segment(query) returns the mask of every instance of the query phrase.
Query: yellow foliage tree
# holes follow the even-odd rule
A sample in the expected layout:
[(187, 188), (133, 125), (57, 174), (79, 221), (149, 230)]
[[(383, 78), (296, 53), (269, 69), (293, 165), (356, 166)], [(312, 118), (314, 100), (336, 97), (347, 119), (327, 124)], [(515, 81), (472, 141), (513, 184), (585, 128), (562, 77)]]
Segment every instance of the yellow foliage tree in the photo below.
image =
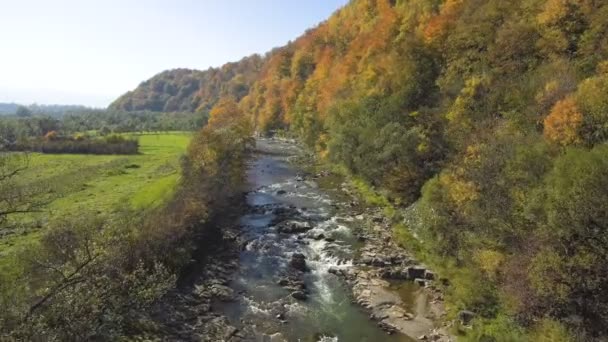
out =
[(583, 120), (583, 117), (578, 108), (574, 97), (569, 96), (564, 99), (557, 102), (553, 107), (550, 113), (544, 120), (544, 135), (546, 139), (554, 143), (564, 146), (579, 143), (581, 141), (579, 133)]
[(461, 179), (451, 174), (441, 174), (439, 178), (440, 184), (446, 188), (450, 199), (455, 206), (461, 210), (464, 210), (467, 204), (478, 199), (479, 195), (477, 187), (474, 182)]

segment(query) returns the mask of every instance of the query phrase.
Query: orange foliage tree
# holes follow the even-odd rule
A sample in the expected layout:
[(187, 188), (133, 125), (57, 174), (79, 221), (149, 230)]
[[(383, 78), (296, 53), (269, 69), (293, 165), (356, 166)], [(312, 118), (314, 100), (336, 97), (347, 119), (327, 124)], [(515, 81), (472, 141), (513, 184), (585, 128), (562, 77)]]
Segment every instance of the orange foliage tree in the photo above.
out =
[(544, 135), (548, 140), (561, 145), (569, 145), (579, 143), (580, 141), (579, 131), (583, 121), (583, 117), (578, 108), (575, 99), (571, 96), (569, 96), (564, 99), (557, 102), (553, 107), (550, 113), (544, 120)]

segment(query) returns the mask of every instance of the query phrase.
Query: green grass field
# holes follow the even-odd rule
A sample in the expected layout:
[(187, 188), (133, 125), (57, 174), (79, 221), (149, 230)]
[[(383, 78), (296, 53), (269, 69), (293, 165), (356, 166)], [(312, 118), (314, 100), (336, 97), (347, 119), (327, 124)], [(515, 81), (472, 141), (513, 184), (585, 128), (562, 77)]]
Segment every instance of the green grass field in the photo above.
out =
[(19, 175), (18, 182), (34, 189), (40, 198), (46, 201), (40, 213), (21, 215), (14, 215), (11, 219), (13, 229), (3, 232), (4, 236), (0, 236), (0, 256), (24, 241), (35, 238), (48, 221), (59, 216), (86, 211), (93, 211), (103, 215), (110, 215), (124, 208), (145, 209), (159, 205), (172, 196), (179, 179), (179, 157), (184, 154), (191, 137), (189, 133), (174, 132), (165, 134), (131, 134), (139, 139), (140, 147), (138, 155), (106, 155), (34, 154), (30, 156), (28, 168)]

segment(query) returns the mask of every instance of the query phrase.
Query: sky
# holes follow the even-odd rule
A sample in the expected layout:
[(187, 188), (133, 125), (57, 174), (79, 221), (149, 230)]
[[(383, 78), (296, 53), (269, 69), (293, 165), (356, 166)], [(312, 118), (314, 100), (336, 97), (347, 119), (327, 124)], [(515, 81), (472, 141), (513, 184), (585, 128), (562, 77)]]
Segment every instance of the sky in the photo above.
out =
[(336, 10), (345, 4), (347, 0), (84, 0), (0, 0), (0, 102), (52, 104), (80, 104), (96, 107), (104, 107), (123, 93), (134, 88), (141, 82), (166, 69), (180, 68), (205, 69), (239, 59), (254, 53), (262, 54), (299, 36), (307, 29), (326, 19)]

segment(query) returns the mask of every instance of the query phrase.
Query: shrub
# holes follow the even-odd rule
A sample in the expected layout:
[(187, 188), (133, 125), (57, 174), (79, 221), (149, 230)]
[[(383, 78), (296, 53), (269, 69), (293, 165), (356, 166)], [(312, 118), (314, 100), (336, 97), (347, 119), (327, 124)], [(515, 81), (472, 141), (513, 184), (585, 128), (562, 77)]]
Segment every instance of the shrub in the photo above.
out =
[(98, 139), (87, 138), (83, 136), (76, 136), (72, 138), (62, 138), (56, 137), (52, 139), (31, 139), (11, 146), (11, 150), (22, 151), (28, 151), (55, 154), (138, 154), (139, 144), (137, 140), (127, 138), (117, 135), (112, 135)]

